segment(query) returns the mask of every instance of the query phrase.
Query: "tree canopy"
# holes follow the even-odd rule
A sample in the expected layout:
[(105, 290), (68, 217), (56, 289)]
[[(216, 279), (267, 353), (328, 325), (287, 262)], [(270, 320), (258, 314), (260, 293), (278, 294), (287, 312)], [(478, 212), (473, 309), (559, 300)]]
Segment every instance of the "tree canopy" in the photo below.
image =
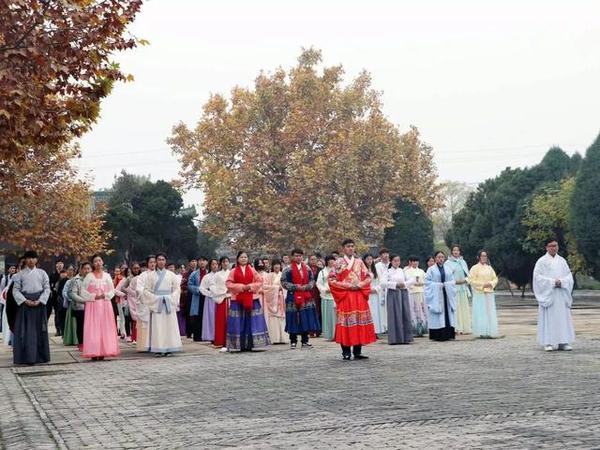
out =
[(392, 253), (400, 255), (405, 263), (410, 256), (416, 256), (420, 258), (421, 262), (425, 262), (428, 256), (432, 254), (434, 237), (432, 220), (420, 206), (411, 201), (400, 199), (396, 201), (396, 210), (393, 216), (394, 222), (393, 226), (385, 229), (383, 245)]
[(182, 123), (174, 127), (169, 143), (182, 164), (182, 178), (185, 186), (202, 188), (205, 192), (204, 211), (206, 231), (237, 246), (251, 246), (259, 251), (272, 252), (298, 245), (316, 249), (336, 248), (343, 237), (351, 236), (363, 243), (381, 243), (384, 228), (392, 225), (395, 200), (400, 197), (412, 200), (429, 213), (440, 203), (431, 147), (421, 140), (418, 130), (413, 127), (403, 135), (382, 113), (381, 94), (372, 88), (369, 73), (363, 72), (348, 85), (343, 84), (343, 67), (337, 66), (320, 68), (321, 52), (310, 48), (301, 53), (297, 65), (287, 72), (280, 67), (273, 74), (262, 73), (256, 78), (253, 89), (234, 87), (228, 100), (221, 94), (214, 94), (205, 105), (201, 119), (192, 130)]
[(198, 255), (197, 230), (193, 220), (196, 213), (194, 208), (184, 209), (181, 194), (165, 181), (150, 182), (147, 178), (129, 174), (123, 171), (119, 177), (115, 180), (109, 200), (106, 216), (106, 229), (110, 231), (113, 237), (110, 243), (116, 254), (116, 261), (142, 260), (149, 254), (164, 250), (172, 261), (182, 261)]
[(594, 143), (589, 147), (576, 177), (571, 206), (571, 216), (572, 230), (580, 252), (597, 278), (600, 277), (600, 199), (598, 195), (600, 191), (600, 136), (598, 136)]
[(527, 239), (527, 229), (523, 222), (524, 215), (532, 198), (537, 191), (550, 183), (554, 183), (574, 173), (578, 168), (577, 158), (571, 158), (559, 148), (551, 148), (538, 165), (523, 169), (505, 169), (499, 176), (485, 181), (479, 185), (476, 191), (470, 194), (465, 206), (454, 218), (452, 227), (446, 235), (447, 245), (460, 244), (466, 259), (474, 263), (477, 251), (483, 248), (489, 252), (494, 266), (500, 274), (523, 288), (530, 280), (536, 259), (543, 251), (543, 247), (534, 253), (523, 247)]

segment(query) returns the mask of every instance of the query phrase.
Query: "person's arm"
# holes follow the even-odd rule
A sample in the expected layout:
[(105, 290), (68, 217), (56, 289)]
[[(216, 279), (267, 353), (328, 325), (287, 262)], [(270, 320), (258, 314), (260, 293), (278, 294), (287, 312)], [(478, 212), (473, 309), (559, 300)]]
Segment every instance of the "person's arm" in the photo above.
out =
[(13, 296), (17, 305), (20, 305), (24, 303), (29, 304), (29, 302), (24, 296), (22, 293), (22, 285), (21, 276), (17, 275), (16, 274), (13, 278), (13, 285), (12, 290), (13, 292)]
[(237, 283), (234, 281), (235, 271), (236, 270), (231, 270), (226, 281), (226, 288), (230, 291), (233, 296), (238, 296), (236, 295), (245, 291), (245, 285), (241, 283)]
[(190, 276), (188, 282), (188, 291), (194, 295), (196, 295), (200, 294), (200, 285), (198, 281), (199, 277), (199, 273), (198, 271), (194, 271)]
[(358, 260), (360, 261), (361, 270), (361, 274), (365, 277), (357, 284), (357, 289), (361, 289), (371, 284), (372, 278), (372, 277), (371, 273), (367, 270), (366, 266), (362, 260)]
[(468, 283), (476, 290), (479, 291), (483, 291), (484, 287), (484, 282), (480, 279), (479, 275), (479, 270), (478, 265), (475, 265), (470, 268), (469, 274), (467, 278)]
[(288, 280), (288, 274), (291, 270), (291, 268), (285, 268), (282, 273), (281, 282), (282, 288), (288, 291), (289, 292), (293, 292), (297, 290), (298, 286), (292, 282)]
[(203, 277), (199, 287), (199, 293), (205, 296), (206, 297), (211, 297), (211, 292), (210, 288), (212, 279), (213, 279), (213, 275), (212, 273), (208, 273)]
[(175, 274), (172, 274), (171, 279), (171, 284), (170, 288), (171, 290), (171, 299), (170, 297), (171, 305), (175, 308), (179, 307), (179, 303), (181, 292), (181, 286), (180, 281)]
[(262, 286), (263, 282), (262, 278), (258, 272), (254, 269), (249, 266), (251, 271), (252, 269), (253, 277), (253, 281), (249, 286), (251, 292), (255, 293), (255, 294), (259, 292)]
[(107, 290), (104, 295), (105, 295), (105, 300), (109, 301), (110, 300), (115, 296), (115, 290), (113, 282), (108, 274), (105, 274), (104, 277), (105, 283), (108, 289)]
[(129, 281), (125, 278), (124, 277), (117, 285), (115, 289), (115, 296), (119, 297), (120, 299), (123, 298), (127, 296), (126, 289), (126, 284)]

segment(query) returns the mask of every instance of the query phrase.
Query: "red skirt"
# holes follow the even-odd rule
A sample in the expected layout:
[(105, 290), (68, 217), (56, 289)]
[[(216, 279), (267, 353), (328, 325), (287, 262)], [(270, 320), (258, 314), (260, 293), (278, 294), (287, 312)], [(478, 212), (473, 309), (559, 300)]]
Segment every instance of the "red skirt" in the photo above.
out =
[(217, 347), (223, 347), (226, 345), (227, 323), (228, 308), (227, 303), (229, 301), (225, 300), (221, 303), (216, 305), (215, 312), (215, 322), (214, 345)]
[(331, 286), (331, 290), (337, 307), (337, 320), (335, 332), (335, 342), (344, 346), (365, 345), (375, 342), (377, 340), (368, 302), (368, 290), (362, 290), (356, 291), (339, 289)]

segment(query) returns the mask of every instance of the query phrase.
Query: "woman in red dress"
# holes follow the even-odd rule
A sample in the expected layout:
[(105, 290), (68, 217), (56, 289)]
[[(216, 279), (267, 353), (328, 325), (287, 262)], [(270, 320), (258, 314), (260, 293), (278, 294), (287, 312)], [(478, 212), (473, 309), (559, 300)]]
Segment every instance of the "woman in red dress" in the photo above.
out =
[(338, 260), (329, 275), (329, 282), (330, 290), (336, 304), (337, 312), (337, 320), (335, 334), (335, 341), (341, 345), (343, 360), (349, 361), (353, 353), (355, 361), (369, 358), (362, 354), (362, 346), (376, 341), (376, 336), (368, 302), (370, 291), (371, 277), (362, 259), (354, 257), (355, 245), (353, 240), (347, 239), (342, 243), (344, 256)]

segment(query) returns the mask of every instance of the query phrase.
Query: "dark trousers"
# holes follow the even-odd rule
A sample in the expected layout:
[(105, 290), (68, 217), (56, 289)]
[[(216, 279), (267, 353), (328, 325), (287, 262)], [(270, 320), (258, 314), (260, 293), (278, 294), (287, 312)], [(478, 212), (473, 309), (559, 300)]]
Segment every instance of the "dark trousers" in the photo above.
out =
[(349, 355), (354, 354), (354, 356), (361, 355), (362, 347), (362, 345), (356, 345), (353, 347), (341, 345), (343, 355)]
[[(309, 340), (309, 336), (307, 332), (301, 334), (301, 343), (304, 344), (308, 344)], [(297, 344), (298, 340), (298, 334), (292, 333), (289, 334), (290, 338), (290, 342), (296, 344)]]
[(124, 316), (125, 322), (125, 330), (126, 336), (131, 336), (131, 328), (132, 320), (130, 315), (129, 314), (125, 314)]
[(84, 327), (84, 310), (72, 310), (72, 314), (73, 316), (76, 320), (76, 332), (79, 345), (83, 345)]

